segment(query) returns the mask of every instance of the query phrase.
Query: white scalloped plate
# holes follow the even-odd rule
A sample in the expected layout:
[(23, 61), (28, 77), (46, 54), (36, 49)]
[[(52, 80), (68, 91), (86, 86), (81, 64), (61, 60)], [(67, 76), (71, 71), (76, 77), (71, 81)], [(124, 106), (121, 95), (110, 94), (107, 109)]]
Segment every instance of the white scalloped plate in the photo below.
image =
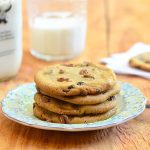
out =
[(14, 90), (10, 91), (6, 97), (2, 102), (2, 111), (5, 116), (10, 119), (21, 124), (32, 127), (48, 130), (70, 131), (83, 131), (96, 130), (111, 127), (122, 123), (134, 118), (143, 112), (145, 108), (146, 102), (146, 100), (144, 96), (140, 91), (140, 90), (127, 83), (121, 83), (123, 82), (120, 83), (121, 87), (121, 91), (119, 95), (118, 96), (118, 107), (117, 114), (106, 120), (92, 123), (80, 124), (66, 124), (52, 123), (40, 120), (33, 115), (33, 104), (34, 100), (33, 98), (36, 91), (35, 84), (33, 83), (23, 84), (25, 85), (20, 86)]

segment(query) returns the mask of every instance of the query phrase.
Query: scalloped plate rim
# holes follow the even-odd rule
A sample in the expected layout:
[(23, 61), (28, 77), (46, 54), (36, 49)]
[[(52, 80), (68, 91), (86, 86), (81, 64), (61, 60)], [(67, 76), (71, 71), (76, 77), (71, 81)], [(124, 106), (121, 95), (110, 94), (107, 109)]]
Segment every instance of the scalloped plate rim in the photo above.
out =
[[(32, 124), (18, 119), (14, 117), (10, 114), (9, 115), (10, 111), (8, 114), (6, 107), (5, 106), (5, 101), (7, 100), (7, 96), (8, 96), (12, 93), (16, 91), (18, 89), (23, 86), (27, 86), (31, 84), (32, 85), (36, 85), (33, 83), (27, 83), (22, 85), (21, 85), (16, 88), (16, 89), (9, 91), (6, 97), (1, 101), (2, 107), (2, 112), (4, 115), (6, 117), (11, 120), (26, 126), (32, 127), (40, 129), (49, 130), (66, 131), (72, 132), (77, 131), (89, 131), (102, 129), (111, 127), (121, 124), (130, 120), (136, 117), (142, 113), (145, 109), (145, 106), (143, 106), (141, 110), (137, 111), (134, 113), (130, 114), (127, 118), (123, 119), (118, 119), (117, 122), (112, 122), (114, 123), (104, 125), (102, 126), (103, 125), (90, 126), (90, 124), (92, 124), (92, 125), (96, 123), (97, 123), (99, 122), (92, 123), (85, 124), (88, 126), (86, 127), (60, 127), (39, 125), (37, 125), (34, 123), (32, 123)], [(127, 84), (133, 88), (135, 89), (133, 90), (137, 90), (140, 95), (141, 97), (142, 95), (143, 101), (143, 105), (146, 104), (146, 100), (147, 101), (143, 94), (139, 89), (132, 86), (132, 85), (125, 82), (119, 82), (122, 84)], [(70, 124), (76, 126), (80, 125), (84, 125), (82, 124)], [(51, 123), (48, 125), (55, 125), (55, 123)], [(102, 121), (98, 121), (100, 122), (104, 122)], [(108, 120), (103, 120), (106, 121)], [(114, 116), (116, 116), (115, 114)], [(59, 125), (61, 126), (61, 124)]]
[(48, 128), (47, 126), (41, 126), (37, 125), (24, 122), (19, 120), (12, 117), (11, 117), (5, 113), (3, 111), (4, 116), (13, 121), (26, 126), (31, 127), (38, 129), (48, 130), (61, 131), (75, 132), (80, 131), (90, 131), (103, 129), (112, 127), (126, 122), (136, 117), (142, 113), (143, 112), (144, 112), (145, 108), (143, 108), (143, 111), (140, 111), (140, 112), (130, 117), (129, 117), (126, 119), (118, 121), (118, 122), (107, 125), (94, 127), (78, 128), (69, 128), (63, 127), (65, 128), (61, 127), (63, 128), (57, 127), (52, 127)]

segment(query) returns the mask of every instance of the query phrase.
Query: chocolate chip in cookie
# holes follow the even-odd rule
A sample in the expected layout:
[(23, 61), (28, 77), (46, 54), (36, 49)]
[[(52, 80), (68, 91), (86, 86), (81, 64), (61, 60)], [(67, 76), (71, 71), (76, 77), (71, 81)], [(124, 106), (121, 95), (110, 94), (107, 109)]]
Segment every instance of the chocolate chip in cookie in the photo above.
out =
[(64, 74), (64, 70), (62, 69), (60, 69), (59, 72), (59, 74)]
[(74, 67), (74, 64), (62, 64), (63, 66), (70, 67)]
[(72, 85), (68, 86), (68, 89), (71, 89), (75, 88), (75, 85)]
[(115, 96), (111, 96), (108, 100), (108, 101), (112, 101), (115, 100)]
[(80, 93), (81, 96), (86, 96), (87, 94), (88, 93), (84, 90), (81, 90)]
[(88, 74), (88, 73), (87, 69), (81, 69), (79, 73), (80, 75), (84, 75)]
[(85, 85), (85, 83), (81, 81), (76, 84), (80, 86), (82, 85)]
[(35, 106), (35, 102), (33, 105), (33, 109), (34, 109), (36, 105)]
[(101, 93), (100, 89), (96, 89), (96, 94), (100, 94)]
[(42, 99), (41, 97), (42, 102), (46, 103), (51, 101), (47, 98), (49, 97), (43, 96), (42, 95)]
[(95, 79), (94, 76), (93, 76), (89, 74), (87, 74), (83, 75), (84, 78), (88, 78)]
[(61, 115), (60, 118), (61, 123), (68, 124), (69, 122), (68, 116), (66, 115)]
[(61, 77), (62, 78), (58, 78), (57, 81), (60, 82), (69, 82), (69, 78), (65, 78)]
[(71, 90), (69, 89), (63, 89), (64, 94), (65, 93), (67, 93)]

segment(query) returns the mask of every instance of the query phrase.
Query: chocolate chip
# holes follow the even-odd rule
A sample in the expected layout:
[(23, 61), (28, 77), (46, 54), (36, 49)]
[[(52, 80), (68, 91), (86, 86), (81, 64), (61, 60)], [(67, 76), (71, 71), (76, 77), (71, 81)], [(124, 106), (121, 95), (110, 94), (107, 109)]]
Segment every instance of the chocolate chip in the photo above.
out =
[(87, 93), (81, 92), (80, 95), (83, 96), (87, 96)]
[(63, 74), (64, 72), (64, 70), (60, 69), (59, 72), (59, 74)]
[(81, 69), (79, 73), (81, 76), (82, 74), (84, 78), (93, 78), (94, 80), (94, 77), (88, 73), (87, 69)]
[(81, 69), (79, 73), (80, 75), (84, 75), (88, 74), (88, 71), (85, 69)]
[(60, 118), (61, 123), (68, 124), (69, 122), (68, 116), (66, 115), (61, 115)]
[(87, 94), (88, 93), (84, 90), (80, 91), (80, 93), (81, 96), (86, 96)]
[(148, 61), (146, 61), (144, 62), (149, 64), (150, 62), (150, 60), (146, 60)]
[(106, 93), (106, 91), (102, 91), (99, 93), (104, 94)]
[(82, 76), (85, 78), (89, 78), (96, 79), (94, 77), (89, 74), (86, 74)]
[(84, 85), (85, 83), (81, 81), (76, 84), (78, 85), (81, 86), (79, 85)]
[(136, 66), (137, 69), (141, 69), (141, 66)]
[(106, 65), (108, 64), (104, 62), (100, 62), (100, 64), (104, 66), (105, 65)]
[(83, 62), (83, 66), (89, 66), (91, 64), (89, 62), (85, 61)]
[[(48, 120), (42, 116), (41, 117), (42, 119), (43, 121), (47, 121), (52, 122)], [(42, 117), (43, 117), (44, 118), (42, 118)]]
[(70, 90), (71, 89), (63, 89), (63, 92), (68, 93)]
[(69, 67), (73, 67), (75, 65), (71, 64), (61, 64), (64, 66)]
[(72, 85), (68, 86), (68, 89), (71, 89), (75, 88), (75, 85)]
[(37, 93), (40, 93), (40, 89), (36, 86)]
[(96, 94), (100, 94), (101, 93), (100, 89), (96, 89)]
[(72, 105), (73, 109), (78, 110), (79, 110), (79, 107), (81, 106), (74, 104)]
[(41, 99), (42, 101), (42, 102), (46, 103), (51, 101), (50, 100), (48, 97), (44, 96), (43, 95)]
[(112, 101), (115, 100), (115, 96), (111, 96), (108, 100), (108, 101)]
[(132, 60), (129, 60), (129, 64), (133, 63), (132, 62)]
[(33, 105), (33, 110), (35, 107), (35, 102)]
[(63, 81), (68, 82), (69, 82), (69, 78), (65, 78), (61, 77), (62, 78), (58, 78), (57, 81), (60, 82), (65, 82)]

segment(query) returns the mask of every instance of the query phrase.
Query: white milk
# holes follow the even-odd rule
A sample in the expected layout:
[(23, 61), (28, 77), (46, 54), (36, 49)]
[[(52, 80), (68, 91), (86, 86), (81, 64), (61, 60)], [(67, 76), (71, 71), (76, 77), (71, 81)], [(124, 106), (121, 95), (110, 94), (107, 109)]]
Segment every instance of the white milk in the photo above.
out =
[(8, 78), (15, 75), (18, 71), (21, 63), (22, 55), (22, 21), (21, 0), (0, 0), (0, 81)]
[(78, 54), (83, 50), (85, 46), (86, 34), (86, 19), (81, 18), (69, 17), (37, 17), (31, 25), (30, 23), (31, 44), (31, 48), (36, 51), (42, 54), (52, 56), (62, 56), (66, 57), (70, 56), (74, 56)]

